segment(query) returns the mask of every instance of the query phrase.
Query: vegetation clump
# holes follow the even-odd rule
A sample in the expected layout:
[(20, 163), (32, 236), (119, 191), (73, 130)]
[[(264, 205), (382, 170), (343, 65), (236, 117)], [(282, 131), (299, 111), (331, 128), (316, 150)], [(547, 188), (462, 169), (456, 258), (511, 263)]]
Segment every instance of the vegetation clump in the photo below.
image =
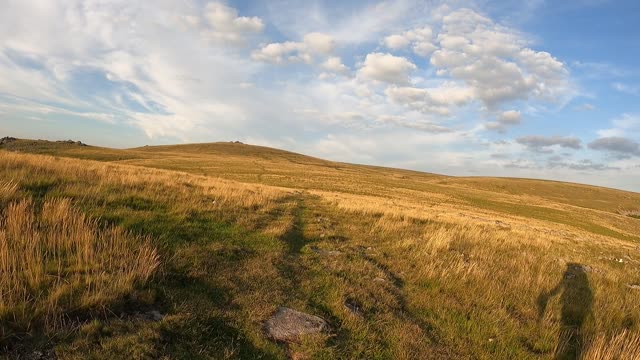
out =
[(104, 307), (128, 293), (137, 285), (146, 282), (157, 269), (159, 262), (157, 251), (151, 244), (148, 237), (135, 236), (118, 227), (101, 228), (98, 223), (72, 207), (69, 199), (55, 199), (44, 202), (41, 208), (35, 206), (33, 200), (27, 199), (10, 203), (0, 223), (0, 337), (5, 337), (16, 331), (42, 326), (50, 330), (57, 328), (69, 313)]

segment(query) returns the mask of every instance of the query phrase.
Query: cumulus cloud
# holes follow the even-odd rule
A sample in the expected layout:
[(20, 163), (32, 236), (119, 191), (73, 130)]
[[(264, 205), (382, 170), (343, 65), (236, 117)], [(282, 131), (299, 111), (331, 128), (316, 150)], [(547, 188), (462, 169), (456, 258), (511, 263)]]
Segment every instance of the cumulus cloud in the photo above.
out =
[(502, 132), (506, 130), (507, 128), (521, 123), (522, 116), (520, 111), (515, 110), (508, 110), (510, 111), (505, 111), (498, 115), (496, 121), (487, 123), (485, 126), (487, 129)]
[(554, 101), (565, 98), (571, 94), (571, 88), (568, 78), (568, 72), (564, 64), (546, 52), (535, 51), (527, 47), (528, 41), (511, 29), (495, 24), (492, 20), (469, 9), (461, 9), (444, 16), (442, 29), (437, 38), (440, 48), (433, 53), (430, 60), (431, 64), (439, 69), (439, 73), (463, 82), (474, 89), (477, 97), (489, 108), (495, 108), (506, 102), (533, 98), (546, 101)]
[(306, 48), (303, 43), (295, 42), (285, 42), (281, 43), (271, 43), (264, 46), (260, 49), (253, 52), (252, 57), (253, 59), (274, 64), (280, 64), (288, 62), (298, 62), (311, 63), (312, 59), (311, 55), (306, 50)]
[(374, 80), (392, 84), (403, 85), (409, 84), (409, 74), (416, 69), (416, 65), (404, 57), (400, 57), (385, 53), (369, 53), (366, 57), (362, 67), (358, 70), (358, 75), (365, 79)]
[[(258, 17), (250, 17), (238, 16), (237, 10), (225, 4), (218, 2), (210, 2), (205, 6), (204, 13), (204, 19), (209, 28), (203, 31), (207, 36), (214, 40), (234, 42), (241, 42), (244, 36), (248, 34), (261, 32), (264, 28), (264, 22)], [(191, 15), (185, 15), (183, 18), (187, 24), (198, 26), (202, 25), (197, 16)]]
[(413, 52), (418, 55), (426, 57), (430, 55), (437, 48), (433, 43), (433, 32), (431, 28), (427, 26), (423, 27), (412, 29), (400, 34), (391, 35), (384, 38), (384, 45), (388, 48), (394, 50), (401, 50), (406, 48), (410, 45)]
[[(391, 102), (423, 113), (445, 117), (451, 116), (455, 110), (470, 104), (477, 104), (477, 110), (485, 112), (485, 116), (497, 114), (496, 119), (483, 125), (485, 129), (502, 132), (521, 123), (521, 113), (516, 110), (509, 110), (516, 102), (531, 101), (531, 109), (535, 109), (536, 103), (564, 103), (574, 94), (568, 71), (563, 63), (546, 52), (536, 51), (529, 47), (530, 41), (517, 31), (496, 23), (489, 18), (473, 10), (467, 9), (449, 10), (441, 8), (434, 24), (415, 27), (406, 31), (390, 35), (383, 39), (384, 46), (392, 50), (400, 51), (410, 49), (416, 54), (427, 57), (436, 77), (431, 79), (423, 79), (425, 86), (416, 81), (411, 87), (405, 74), (386, 81), (394, 86), (386, 89), (385, 93)], [(447, 99), (438, 99), (434, 94), (447, 94)]]
[(311, 63), (315, 55), (328, 55), (332, 53), (335, 46), (335, 41), (331, 36), (323, 33), (314, 32), (305, 35), (303, 41), (299, 42), (290, 41), (279, 43), (270, 43), (257, 50), (252, 53), (252, 58), (255, 60), (277, 64), (297, 62)]
[(345, 75), (349, 73), (349, 68), (345, 65), (343, 64), (341, 58), (336, 56), (333, 56), (333, 57), (326, 58), (328, 59), (323, 63), (322, 64), (322, 68), (327, 71), (338, 74)]
[(613, 136), (611, 137), (605, 137), (594, 140), (588, 144), (589, 149), (608, 152), (620, 157), (640, 156), (640, 143), (632, 139), (623, 137)]
[(333, 38), (329, 35), (317, 32), (313, 32), (305, 35), (303, 42), (310, 52), (312, 52), (326, 55), (331, 53), (335, 46), (335, 42)]
[(581, 141), (579, 138), (573, 137), (553, 136), (549, 137), (533, 135), (521, 137), (516, 139), (516, 142), (532, 150), (540, 152), (550, 152), (552, 146), (558, 146), (563, 148), (578, 149), (582, 149)]
[(410, 40), (405, 37), (406, 36), (400, 35), (389, 35), (391, 36), (387, 36), (384, 40), (385, 46), (393, 50), (398, 50), (406, 48), (410, 43)]
[(412, 109), (428, 114), (449, 115), (453, 106), (459, 106), (465, 104), (473, 99), (473, 93), (472, 89), (465, 87), (459, 87), (454, 84), (449, 83), (433, 88), (398, 87), (393, 86), (386, 89), (385, 93), (391, 101), (397, 104), (404, 105)]

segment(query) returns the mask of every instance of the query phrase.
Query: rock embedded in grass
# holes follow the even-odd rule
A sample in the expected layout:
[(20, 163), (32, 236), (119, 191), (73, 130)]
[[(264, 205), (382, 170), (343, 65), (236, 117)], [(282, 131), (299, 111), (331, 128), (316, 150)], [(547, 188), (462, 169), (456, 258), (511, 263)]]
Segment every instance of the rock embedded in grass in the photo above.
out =
[(324, 331), (328, 328), (326, 321), (319, 317), (301, 312), (285, 307), (281, 307), (265, 322), (265, 330), (268, 336), (274, 340), (282, 342), (294, 342), (299, 340), (301, 336), (320, 333)]
[(317, 254), (327, 256), (335, 256), (340, 255), (343, 253), (337, 250), (329, 250), (321, 249), (317, 247), (311, 247), (311, 251), (312, 251)]
[(4, 137), (0, 139), (0, 145), (8, 144), (8, 143), (12, 142), (17, 141), (17, 139), (13, 137)]
[(153, 321), (160, 321), (165, 317), (160, 312), (156, 310), (151, 310), (153, 311), (150, 311), (146, 314), (149, 319)]

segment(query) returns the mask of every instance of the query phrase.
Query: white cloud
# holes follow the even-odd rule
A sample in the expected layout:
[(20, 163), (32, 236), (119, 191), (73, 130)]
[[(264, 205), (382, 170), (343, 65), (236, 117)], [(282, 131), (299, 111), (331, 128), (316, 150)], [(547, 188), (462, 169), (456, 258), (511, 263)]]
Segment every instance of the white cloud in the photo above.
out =
[(393, 50), (399, 50), (407, 48), (410, 45), (412, 45), (412, 49), (415, 54), (426, 57), (430, 55), (437, 48), (433, 43), (433, 32), (431, 28), (427, 26), (423, 27), (417, 28), (403, 32), (402, 34), (396, 34), (385, 37), (384, 42), (385, 46)]
[(411, 61), (403, 57), (399, 57), (386, 53), (371, 53), (366, 56), (364, 63), (357, 73), (363, 78), (393, 84), (404, 85), (409, 84), (409, 74), (417, 68)]
[(506, 124), (517, 124), (521, 122), (521, 114), (519, 111), (513, 110), (509, 110), (511, 111), (506, 111), (500, 114), (499, 118), (498, 116), (498, 121), (499, 121)]
[(531, 150), (542, 152), (551, 152), (551, 146), (558, 146), (564, 148), (568, 148), (576, 150), (582, 148), (581, 141), (579, 138), (575, 137), (551, 136), (550, 137), (535, 135), (529, 135), (516, 139), (517, 143), (527, 146)]
[(520, 111), (514, 110), (511, 110), (503, 112), (497, 116), (496, 121), (487, 123), (485, 126), (487, 129), (496, 131), (503, 132), (509, 127), (517, 125), (521, 123), (522, 117)]
[(406, 48), (410, 43), (410, 40), (405, 37), (406, 36), (400, 35), (389, 35), (391, 36), (387, 36), (384, 40), (385, 46), (393, 50), (398, 50)]
[(345, 75), (349, 73), (349, 68), (345, 65), (341, 61), (340, 57), (332, 56), (334, 57), (330, 57), (322, 64), (322, 68), (328, 71), (333, 73)]
[(335, 46), (335, 41), (330, 35), (314, 32), (305, 35), (303, 42), (296, 42), (290, 41), (279, 43), (270, 43), (257, 50), (252, 53), (252, 59), (275, 64), (301, 62), (309, 64), (313, 61), (314, 55), (331, 55)]
[(264, 46), (260, 49), (253, 52), (252, 57), (253, 59), (274, 64), (280, 64), (290, 62), (296, 62), (311, 63), (312, 59), (310, 54), (306, 52), (306, 49), (303, 43), (293, 42), (285, 42), (281, 43), (271, 43)]
[(414, 121), (410, 120), (403, 116), (381, 115), (376, 119), (382, 124), (390, 124), (416, 130), (423, 131), (429, 133), (446, 133), (453, 132), (453, 130), (447, 127), (431, 122), (423, 120), (418, 120)]
[(439, 73), (460, 81), (475, 89), (476, 96), (489, 108), (495, 108), (510, 101), (533, 99), (552, 102), (561, 100), (571, 95), (572, 91), (568, 78), (568, 72), (563, 63), (545, 52), (538, 52), (526, 47), (528, 41), (513, 30), (494, 23), (492, 20), (469, 9), (461, 9), (444, 16), (442, 29), (437, 38), (440, 48), (434, 52), (430, 60), (431, 64), (440, 70)]
[(435, 88), (400, 87), (394, 86), (388, 88), (385, 93), (389, 98), (393, 102), (401, 105), (405, 105), (415, 110), (428, 114), (449, 115), (453, 106), (459, 106), (465, 104), (473, 99), (473, 90), (465, 87), (458, 87), (453, 84), (444, 84)]
[[(264, 22), (258, 17), (250, 17), (238, 16), (237, 10), (225, 4), (218, 2), (210, 2), (205, 7), (203, 16), (205, 21), (208, 26), (203, 32), (210, 38), (217, 41), (222, 41), (235, 43), (243, 41), (243, 37), (248, 34), (261, 32), (264, 28)], [(203, 25), (196, 16), (186, 14), (183, 18), (187, 24), (194, 26)]]
[(612, 120), (613, 127), (606, 129), (598, 130), (597, 133), (600, 137), (621, 137), (633, 135), (636, 135), (640, 137), (640, 115), (636, 114), (625, 113), (619, 117)]
[(313, 32), (305, 35), (303, 41), (306, 47), (312, 52), (328, 55), (332, 52), (335, 46), (335, 42), (333, 38), (329, 35), (317, 32)]

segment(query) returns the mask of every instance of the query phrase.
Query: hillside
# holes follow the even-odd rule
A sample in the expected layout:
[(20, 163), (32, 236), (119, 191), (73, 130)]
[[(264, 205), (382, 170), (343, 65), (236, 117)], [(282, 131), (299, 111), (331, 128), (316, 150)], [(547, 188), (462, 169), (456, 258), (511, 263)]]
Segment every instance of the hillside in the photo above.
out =
[[(640, 194), (586, 185), (527, 179), (451, 177), (405, 170), (333, 162), (270, 148), (234, 143), (151, 146), (123, 150), (94, 147), (70, 142), (15, 140), (0, 144), (0, 202), (6, 230), (18, 203), (29, 198), (20, 215), (27, 218), (30, 207), (36, 219), (60, 201), (69, 203), (68, 217), (86, 217), (97, 224), (91, 234), (107, 231), (122, 232), (128, 248), (115, 247), (105, 259), (115, 259), (116, 252), (150, 254), (139, 264), (155, 264), (153, 254), (157, 254), (158, 265), (148, 266), (150, 273), (138, 276), (132, 266), (130, 280), (116, 288), (106, 287), (94, 296), (44, 279), (54, 265), (41, 263), (42, 271), (3, 265), (22, 280), (25, 274), (43, 274), (25, 282), (21, 298), (12, 298), (12, 285), (0, 283), (0, 345), (7, 357), (30, 357), (34, 350), (63, 359), (108, 358), (379, 358), (383, 359), (462, 358), (538, 359), (555, 358), (615, 359), (639, 357), (640, 302)], [(318, 316), (328, 322), (324, 332), (278, 343), (265, 334), (265, 323), (281, 305)], [(94, 274), (70, 263), (56, 258), (56, 277), (73, 277), (75, 282), (102, 283), (98, 274), (119, 274), (115, 267)], [(21, 234), (0, 229), (0, 236), (15, 241)], [(34, 307), (27, 317), (20, 299)], [(0, 260), (15, 256), (0, 247)], [(94, 260), (107, 251), (95, 246)], [(43, 221), (41, 232), (56, 228)], [(55, 308), (56, 318), (47, 315)]]

